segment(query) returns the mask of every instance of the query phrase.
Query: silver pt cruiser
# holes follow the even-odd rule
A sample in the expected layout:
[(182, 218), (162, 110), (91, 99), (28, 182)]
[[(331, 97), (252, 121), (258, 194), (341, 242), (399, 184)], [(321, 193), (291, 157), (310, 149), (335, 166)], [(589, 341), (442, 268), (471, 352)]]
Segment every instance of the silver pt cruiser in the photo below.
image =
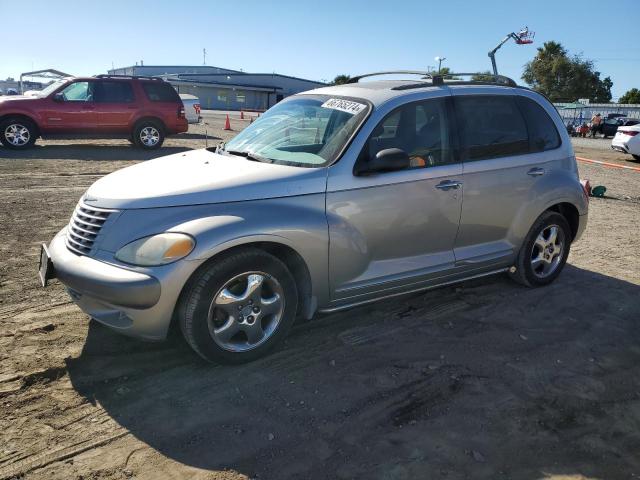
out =
[(516, 280), (532, 288), (549, 284), (562, 272), (571, 244), (579, 238), (587, 223), (588, 200), (579, 182), (573, 149), (558, 113), (545, 98), (505, 77), (482, 75), (482, 81), (464, 81), (465, 73), (447, 77), (404, 71), (408, 80), (360, 81), (371, 74), (355, 78), (347, 85), (326, 87), (292, 96), (278, 104), (225, 145), (168, 156), (122, 169), (100, 179), (81, 198), (69, 223), (41, 252), (40, 281), (58, 277), (79, 307), (94, 319), (121, 332), (151, 340), (164, 339), (172, 322), (177, 322), (189, 344), (206, 360), (221, 362), (244, 362), (262, 355), (284, 338), (296, 317), (311, 318), (317, 311), (328, 312), (410, 292), (506, 271)]

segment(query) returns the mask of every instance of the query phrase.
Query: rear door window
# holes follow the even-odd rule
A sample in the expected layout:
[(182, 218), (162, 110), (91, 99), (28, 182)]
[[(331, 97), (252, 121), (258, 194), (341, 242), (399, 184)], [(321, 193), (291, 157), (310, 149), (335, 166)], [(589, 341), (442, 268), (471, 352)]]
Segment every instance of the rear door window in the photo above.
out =
[(96, 102), (103, 103), (128, 103), (133, 102), (134, 98), (133, 90), (130, 83), (126, 81), (98, 81), (94, 88), (94, 97)]
[[(554, 123), (543, 107), (533, 100), (519, 95), (516, 100), (524, 116), (528, 128), (530, 152), (538, 152), (555, 149), (560, 146), (561, 140)], [(616, 120), (612, 124), (617, 125)]]
[(178, 95), (174, 88), (168, 83), (157, 81), (151, 81), (147, 82), (143, 82), (142, 85), (144, 91), (150, 101), (155, 102), (179, 102), (180, 100)]
[(529, 153), (529, 146), (527, 126), (523, 117), (513, 97), (504, 95), (499, 96), (489, 95), (480, 95), (476, 96), (455, 96), (456, 113), (463, 158), (468, 161), (480, 160), (507, 156), (520, 155)]

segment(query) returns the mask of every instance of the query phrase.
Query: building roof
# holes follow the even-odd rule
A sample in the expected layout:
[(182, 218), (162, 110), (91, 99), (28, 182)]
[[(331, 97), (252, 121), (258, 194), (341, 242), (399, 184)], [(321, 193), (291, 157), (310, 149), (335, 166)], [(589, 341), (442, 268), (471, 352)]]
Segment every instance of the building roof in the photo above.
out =
[(227, 68), (208, 65), (148, 65), (133, 65), (122, 67), (117, 67), (110, 70), (116, 70), (134, 68), (187, 68), (185, 69), (194, 68), (206, 68), (224, 70), (237, 73), (244, 73), (237, 70)]
[(170, 78), (166, 80), (173, 84), (184, 84), (198, 86), (228, 88), (237, 88), (245, 90), (251, 90), (272, 92), (283, 89), (280, 87), (248, 84), (220, 82), (201, 80), (193, 80), (178, 78)]

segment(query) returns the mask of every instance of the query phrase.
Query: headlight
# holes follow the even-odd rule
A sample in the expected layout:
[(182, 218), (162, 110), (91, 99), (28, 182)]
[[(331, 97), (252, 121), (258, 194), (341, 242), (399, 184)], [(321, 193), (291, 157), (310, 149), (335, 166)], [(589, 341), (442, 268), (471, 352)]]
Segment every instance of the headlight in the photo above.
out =
[(126, 245), (117, 251), (115, 255), (116, 259), (126, 263), (141, 266), (157, 266), (167, 264), (178, 260), (186, 256), (192, 251), (195, 246), (195, 240), (187, 234), (168, 232), (147, 237), (136, 240)]

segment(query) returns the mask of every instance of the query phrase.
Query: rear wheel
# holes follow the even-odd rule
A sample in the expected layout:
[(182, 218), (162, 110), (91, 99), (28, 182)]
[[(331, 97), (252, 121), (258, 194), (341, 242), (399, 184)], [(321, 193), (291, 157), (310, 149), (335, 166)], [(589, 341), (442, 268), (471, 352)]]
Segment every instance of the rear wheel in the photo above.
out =
[(164, 140), (164, 132), (162, 127), (157, 122), (151, 121), (143, 121), (136, 125), (133, 135), (133, 141), (138, 147), (149, 150), (160, 148)]
[(297, 288), (293, 277), (283, 262), (274, 256), (258, 249), (246, 249), (210, 263), (201, 269), (187, 286), (178, 311), (180, 326), (186, 340), (198, 354), (208, 361), (223, 363), (244, 363), (263, 356), (285, 337), (294, 322), (297, 308)]
[(36, 139), (36, 128), (34, 123), (29, 120), (18, 118), (10, 118), (0, 123), (0, 141), (5, 147), (13, 149), (26, 149), (32, 147)]
[(635, 160), (640, 161), (640, 155), (638, 155), (632, 154), (632, 156)]
[(546, 285), (555, 280), (562, 270), (569, 254), (571, 241), (571, 231), (567, 221), (561, 214), (547, 210), (538, 218), (530, 230), (520, 250), (515, 267), (515, 271), (510, 274), (515, 281), (527, 286), (534, 287)]

